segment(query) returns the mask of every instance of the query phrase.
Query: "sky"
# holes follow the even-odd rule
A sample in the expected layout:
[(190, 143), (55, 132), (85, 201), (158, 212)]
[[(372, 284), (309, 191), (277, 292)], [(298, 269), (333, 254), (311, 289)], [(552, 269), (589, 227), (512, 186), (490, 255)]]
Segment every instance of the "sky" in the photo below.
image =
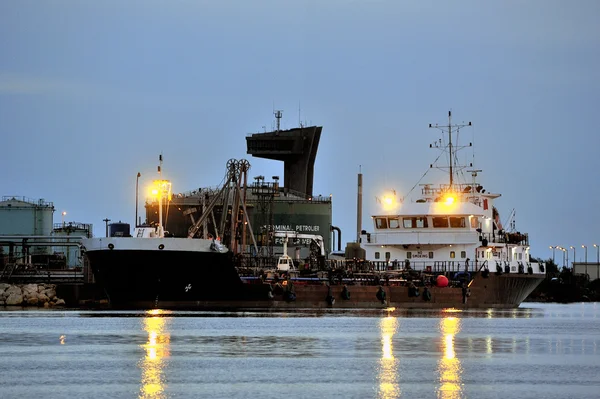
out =
[[(2, 196), (22, 196), (54, 202), (56, 223), (64, 210), (66, 220), (94, 224), (94, 235), (104, 235), (104, 218), (134, 224), (136, 175), (140, 171), (140, 192), (155, 178), (159, 153), (164, 157), (163, 171), (176, 193), (220, 184), (228, 159), (248, 159), (251, 164), (250, 176), (283, 176), (283, 164), (246, 155), (246, 135), (274, 126), (273, 109), (283, 110), (282, 128), (295, 128), (301, 122), (324, 127), (315, 166), (314, 194), (333, 195), (333, 224), (342, 230), (342, 242), (353, 241), (356, 235), (357, 173), (363, 171), (363, 228), (372, 231), (370, 215), (382, 212), (376, 198), (391, 190), (405, 197), (439, 154), (428, 147), (442, 134), (428, 124), (445, 123), (450, 109), (455, 123), (472, 121), (473, 127), (461, 130), (461, 138), (474, 142), (474, 152), (464, 155), (482, 172), (478, 178), (488, 191), (503, 194), (495, 203), (504, 222), (514, 208), (516, 229), (529, 234), (532, 256), (548, 259), (553, 255), (549, 246), (577, 247), (576, 258), (584, 261), (586, 244), (590, 262), (598, 258), (594, 243), (600, 244), (599, 184), (600, 118), (600, 2), (594, 0), (462, 1), (389, 0), (204, 1), (200, 0), (58, 1), (0, 1), (0, 159)], [(438, 184), (447, 180), (440, 172), (430, 171), (424, 180)]]

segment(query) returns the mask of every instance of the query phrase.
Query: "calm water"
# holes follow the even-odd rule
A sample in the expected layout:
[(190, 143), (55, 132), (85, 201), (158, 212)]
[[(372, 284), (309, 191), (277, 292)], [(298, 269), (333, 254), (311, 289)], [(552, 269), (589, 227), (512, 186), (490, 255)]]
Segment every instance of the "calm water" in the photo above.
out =
[(519, 309), (506, 311), (424, 312), (392, 310), (384, 311), (224, 312), (189, 312), (21, 311), (0, 311), (0, 398), (180, 398), (197, 397), (220, 398), (318, 398), (322, 397), (371, 398), (593, 398), (600, 398), (600, 304), (587, 303), (570, 305), (528, 304)]

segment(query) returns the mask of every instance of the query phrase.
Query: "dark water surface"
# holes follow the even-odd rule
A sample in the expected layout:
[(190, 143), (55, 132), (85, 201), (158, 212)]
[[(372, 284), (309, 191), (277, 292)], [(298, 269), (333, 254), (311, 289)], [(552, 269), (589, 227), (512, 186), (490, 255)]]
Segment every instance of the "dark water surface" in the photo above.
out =
[(196, 397), (219, 398), (395, 398), (600, 398), (600, 305), (593, 303), (563, 305), (526, 303), (516, 310), (439, 311), (375, 310), (365, 311), (333, 310), (281, 312), (133, 312), (34, 310), (0, 310), (0, 398), (181, 398)]

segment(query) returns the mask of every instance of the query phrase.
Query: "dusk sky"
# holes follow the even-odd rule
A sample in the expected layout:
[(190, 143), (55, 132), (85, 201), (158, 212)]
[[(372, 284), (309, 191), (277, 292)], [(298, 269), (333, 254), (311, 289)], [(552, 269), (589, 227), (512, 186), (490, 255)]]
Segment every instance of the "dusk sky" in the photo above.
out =
[[(583, 244), (588, 246), (588, 260), (596, 261), (595, 243), (600, 244), (599, 178), (600, 170), (600, 2), (596, 0), (460, 1), (341, 0), (253, 1), (35, 1), (0, 1), (0, 117), (2, 196), (22, 196), (54, 202), (56, 223), (66, 210), (66, 220), (94, 224), (94, 235), (104, 235), (104, 218), (134, 223), (136, 174), (141, 172), (140, 187), (145, 187), (155, 178), (159, 152), (164, 155), (164, 177), (172, 180), (175, 193), (220, 184), (229, 158), (250, 160), (250, 177), (283, 175), (283, 163), (253, 158), (246, 153), (245, 135), (273, 127), (273, 108), (283, 110), (282, 128), (294, 128), (301, 121), (324, 127), (315, 168), (314, 194), (333, 195), (333, 224), (341, 228), (343, 243), (354, 240), (356, 233), (356, 181), (360, 165), (364, 176), (364, 229), (371, 230), (370, 214), (380, 212), (376, 197), (393, 188), (401, 196), (409, 192), (439, 154), (428, 148), (441, 134), (427, 124), (446, 122), (449, 109), (456, 123), (472, 121), (473, 127), (461, 131), (461, 138), (475, 143), (474, 166), (483, 170), (480, 181), (488, 191), (503, 194), (495, 203), (504, 222), (515, 208), (517, 230), (529, 233), (532, 256), (551, 258), (550, 245), (577, 246), (577, 260), (584, 260)], [(441, 172), (432, 170), (423, 181), (446, 182)], [(472, 151), (462, 155), (472, 161)]]

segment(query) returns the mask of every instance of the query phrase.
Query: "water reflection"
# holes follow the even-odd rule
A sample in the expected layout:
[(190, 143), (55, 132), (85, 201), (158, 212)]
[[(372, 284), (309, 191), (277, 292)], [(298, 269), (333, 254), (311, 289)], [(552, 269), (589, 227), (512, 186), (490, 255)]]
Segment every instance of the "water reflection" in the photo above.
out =
[(456, 356), (454, 345), (454, 340), (455, 336), (460, 330), (460, 325), (461, 319), (454, 317), (445, 317), (440, 320), (440, 331), (443, 335), (442, 344), (443, 357), (438, 361), (439, 381), (439, 385), (437, 395), (438, 398), (460, 398), (462, 393), (462, 385), (461, 378), (462, 368), (459, 360)]
[(396, 398), (400, 396), (400, 390), (398, 382), (398, 360), (394, 357), (392, 340), (394, 335), (398, 328), (398, 319), (394, 317), (389, 316), (382, 319), (380, 323), (382, 350), (382, 355), (380, 360), (378, 376), (379, 385), (378, 398)]
[(170, 334), (168, 329), (168, 325), (170, 318), (163, 317), (165, 312), (158, 310), (152, 310), (147, 312), (146, 316), (143, 320), (143, 328), (148, 334), (148, 341), (142, 346), (146, 351), (145, 356), (139, 363), (142, 372), (139, 398), (162, 398), (166, 397), (165, 390), (165, 381), (164, 372), (166, 361), (170, 355)]

